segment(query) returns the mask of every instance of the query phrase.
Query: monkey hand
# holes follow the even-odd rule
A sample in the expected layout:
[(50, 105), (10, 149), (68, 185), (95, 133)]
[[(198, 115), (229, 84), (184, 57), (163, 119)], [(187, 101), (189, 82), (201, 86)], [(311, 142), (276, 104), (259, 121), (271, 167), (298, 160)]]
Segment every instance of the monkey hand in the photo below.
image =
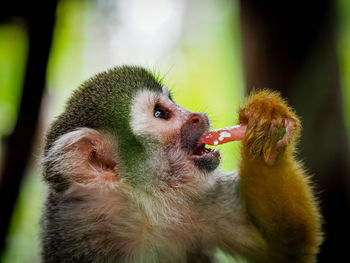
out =
[(247, 98), (239, 113), (239, 120), (241, 124), (247, 125), (247, 129), (243, 143), (243, 153), (250, 159), (254, 161), (258, 159), (269, 165), (274, 165), (279, 156), (287, 150), (292, 152), (294, 148), (294, 143), (298, 136), (300, 128), (300, 121), (294, 112), (280, 96), (277, 92), (273, 92), (264, 90), (254, 93)]

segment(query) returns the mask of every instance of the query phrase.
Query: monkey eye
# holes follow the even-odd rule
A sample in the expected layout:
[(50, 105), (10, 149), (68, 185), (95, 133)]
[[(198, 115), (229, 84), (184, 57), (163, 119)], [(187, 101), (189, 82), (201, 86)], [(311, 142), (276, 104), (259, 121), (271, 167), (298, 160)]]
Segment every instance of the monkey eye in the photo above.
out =
[(154, 117), (157, 118), (165, 119), (166, 120), (170, 118), (170, 114), (169, 111), (168, 111), (158, 104), (156, 104), (154, 108)]

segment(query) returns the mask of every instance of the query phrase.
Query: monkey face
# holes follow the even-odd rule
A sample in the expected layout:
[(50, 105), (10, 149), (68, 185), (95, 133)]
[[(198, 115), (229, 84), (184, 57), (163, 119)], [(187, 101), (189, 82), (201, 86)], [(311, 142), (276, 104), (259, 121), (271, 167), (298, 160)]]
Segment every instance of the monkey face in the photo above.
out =
[(205, 145), (198, 145), (199, 140), (204, 133), (209, 130), (210, 126), (209, 120), (206, 114), (193, 112), (187, 110), (181, 107), (174, 102), (170, 94), (169, 90), (163, 87), (162, 93), (145, 89), (138, 92), (135, 97), (131, 106), (131, 126), (134, 133), (150, 143), (152, 142), (158, 145), (158, 150), (164, 152), (165, 157), (169, 163), (177, 166), (181, 163), (182, 169), (180, 170), (191, 172), (195, 169), (201, 173), (209, 173), (219, 166), (220, 159), (220, 155), (218, 151), (205, 148)]
[(72, 181), (106, 181), (106, 177), (112, 181), (124, 179), (134, 185), (150, 185), (154, 184), (179, 185), (196, 178), (203, 178), (218, 167), (220, 160), (219, 152), (198, 144), (201, 137), (210, 127), (208, 117), (203, 113), (191, 112), (181, 107), (174, 102), (168, 90), (147, 71), (141, 68), (124, 66), (99, 74), (82, 85), (74, 94), (67, 104), (66, 110), (62, 113), (52, 125), (47, 137), (45, 149), (45, 157), (43, 163), (47, 181), (51, 182), (59, 188), (64, 190)]

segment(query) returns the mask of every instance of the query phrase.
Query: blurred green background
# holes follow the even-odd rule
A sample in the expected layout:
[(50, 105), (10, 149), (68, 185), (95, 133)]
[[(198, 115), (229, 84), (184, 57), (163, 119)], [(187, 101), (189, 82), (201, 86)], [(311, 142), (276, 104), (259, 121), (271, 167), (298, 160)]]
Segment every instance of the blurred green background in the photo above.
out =
[[(49, 124), (63, 109), (66, 100), (77, 86), (96, 73), (120, 64), (134, 64), (146, 66), (165, 76), (165, 82), (172, 91), (176, 102), (188, 109), (207, 112), (212, 121), (213, 128), (219, 128), (234, 124), (237, 120), (237, 112), (244, 95), (244, 90), (239, 19), (239, 7), (236, 1), (222, 0), (216, 1), (204, 0), (180, 1), (160, 0), (80, 1), (60, 0), (56, 13), (56, 23), (47, 72), (47, 87), (41, 109), (41, 128), (38, 132), (39, 138), (43, 136), (43, 131)], [(22, 262), (39, 262), (40, 231), (39, 226), (41, 210), (45, 194), (45, 186), (41, 179), (40, 170), (40, 142), (37, 142), (33, 151), (32, 162), (28, 168), (15, 209), (6, 243), (6, 250), (1, 256), (1, 262), (7, 263)], [(0, 136), (9, 135), (15, 124), (21, 93), (28, 48), (28, 40), (25, 30), (14, 23), (0, 25)], [(348, 131), (350, 127), (350, 108), (349, 104), (350, 92), (350, 1), (338, 0), (338, 27), (337, 36), (343, 98)], [(231, 170), (237, 167), (238, 142), (221, 146), (224, 169)]]

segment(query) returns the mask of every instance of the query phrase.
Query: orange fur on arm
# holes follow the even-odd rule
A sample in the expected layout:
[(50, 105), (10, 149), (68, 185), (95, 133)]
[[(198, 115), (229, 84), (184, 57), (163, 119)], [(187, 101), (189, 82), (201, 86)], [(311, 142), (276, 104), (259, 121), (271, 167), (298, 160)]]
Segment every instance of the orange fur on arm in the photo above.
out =
[[(314, 262), (320, 244), (322, 240), (321, 229), (321, 217), (318, 210), (318, 206), (308, 179), (302, 167), (294, 158), (293, 154), (300, 127), (300, 123), (297, 117), (277, 93), (265, 91), (251, 95), (240, 113), (241, 122), (247, 123), (248, 127), (242, 148), (242, 158), (240, 166), (240, 195), (250, 220), (254, 226), (260, 232), (268, 247), (267, 252), (268, 262)], [(277, 128), (284, 124), (286, 119), (293, 121), (292, 134), (288, 134), (289, 138), (283, 138), (287, 143), (280, 148), (276, 148), (278, 144)]]

